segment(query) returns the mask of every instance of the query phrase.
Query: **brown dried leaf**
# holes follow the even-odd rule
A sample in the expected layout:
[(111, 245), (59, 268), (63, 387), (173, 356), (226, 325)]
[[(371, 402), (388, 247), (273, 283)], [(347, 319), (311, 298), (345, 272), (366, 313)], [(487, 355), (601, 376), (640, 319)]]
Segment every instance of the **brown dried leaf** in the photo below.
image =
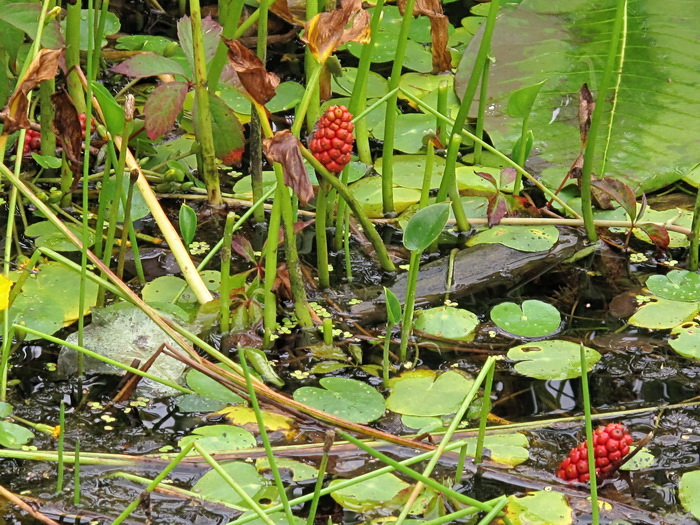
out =
[(71, 98), (65, 90), (61, 90), (50, 97), (55, 108), (55, 113), (52, 127), (56, 135), (57, 141), (64, 151), (74, 177), (73, 190), (76, 186), (82, 174), (82, 167), (83, 163), (82, 148), (83, 142), (82, 129), (76, 108)]
[(440, 14), (430, 18), (431, 26), (431, 45), (433, 72), (436, 74), (447, 71), (451, 71), (452, 67), (452, 57), (447, 47), (449, 22), (445, 15)]
[(277, 0), (270, 6), (270, 10), (277, 16), (289, 23), (293, 25), (304, 25), (306, 17), (306, 3), (296, 0)]
[(229, 49), (228, 54), (228, 59), (230, 63), (237, 75), (238, 80), (249, 96), (255, 100), (258, 104), (263, 105), (273, 98), (280, 81), (279, 77), (273, 73), (267, 71), (261, 60), (250, 50), (237, 40), (224, 38), (223, 40)]
[(272, 138), (268, 138), (263, 141), (263, 149), (266, 156), (270, 162), (278, 162), (282, 165), (284, 173), (284, 182), (289, 187), (297, 194), (300, 204), (305, 205), (313, 196), (313, 188), (308, 176), (299, 147), (299, 140), (288, 130), (284, 130), (276, 133)]
[(591, 92), (586, 83), (585, 82), (579, 92), (579, 104), (578, 117), (582, 148), (586, 147), (590, 127), (592, 114), (595, 107), (595, 103)]
[(329, 12), (319, 13), (306, 23), (304, 35), (301, 39), (308, 44), (311, 52), (318, 62), (322, 64), (341, 46), (351, 41), (361, 43), (369, 43), (370, 35), (369, 21), (370, 17), (368, 12), (362, 9), (362, 0), (342, 0), (341, 8)]
[(24, 78), (18, 83), (3, 112), (5, 117), (3, 128), (3, 133), (8, 134), (13, 132), (21, 128), (27, 129), (30, 125), (27, 114), (28, 106), (28, 100), (27, 95), (33, 89), (42, 81), (54, 78), (57, 73), (62, 50), (45, 49), (41, 49), (30, 65)]

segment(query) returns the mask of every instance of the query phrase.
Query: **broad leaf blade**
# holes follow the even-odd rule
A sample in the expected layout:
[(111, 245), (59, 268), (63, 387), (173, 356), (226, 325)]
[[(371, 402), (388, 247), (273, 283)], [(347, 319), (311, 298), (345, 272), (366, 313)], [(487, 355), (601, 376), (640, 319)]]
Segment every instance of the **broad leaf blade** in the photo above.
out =
[(438, 237), (444, 228), (449, 217), (449, 203), (439, 203), (425, 207), (412, 216), (407, 225), (404, 232), (403, 244), (409, 251), (424, 250), (432, 244)]

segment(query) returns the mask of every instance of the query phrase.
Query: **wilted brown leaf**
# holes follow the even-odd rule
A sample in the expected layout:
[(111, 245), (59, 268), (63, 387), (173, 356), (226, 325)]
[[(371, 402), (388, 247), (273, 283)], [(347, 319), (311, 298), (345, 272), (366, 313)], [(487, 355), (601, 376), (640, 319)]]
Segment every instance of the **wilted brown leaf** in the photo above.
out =
[(579, 92), (579, 105), (578, 116), (580, 133), (582, 148), (585, 148), (587, 142), (589, 129), (590, 127), (592, 114), (595, 107), (595, 103), (591, 92), (586, 83), (585, 82)]
[(52, 127), (56, 135), (57, 141), (62, 148), (70, 165), (71, 170), (74, 176), (73, 190), (76, 186), (82, 174), (82, 148), (83, 142), (82, 129), (76, 108), (71, 98), (65, 90), (61, 90), (50, 97), (55, 108), (55, 113)]
[(27, 114), (28, 106), (28, 100), (27, 95), (33, 89), (42, 81), (54, 78), (57, 73), (62, 50), (46, 49), (41, 49), (30, 65), (24, 78), (19, 82), (10, 98), (6, 107), (3, 111), (5, 118), (3, 128), (3, 133), (8, 134), (22, 128), (27, 129), (30, 125)]
[(258, 104), (263, 105), (273, 98), (280, 81), (278, 76), (273, 73), (268, 72), (262, 62), (256, 55), (237, 40), (224, 38), (223, 40), (229, 49), (228, 54), (228, 60), (236, 73), (241, 86), (243, 87), (250, 97), (254, 99)]
[[(416, 0), (414, 5), (413, 14), (416, 17), (420, 15), (426, 16), (430, 19), (431, 27), (431, 45), (433, 72), (434, 74), (452, 70), (451, 55), (447, 48), (449, 23), (448, 19), (443, 12), (441, 0)], [(398, 0), (397, 4), (402, 15), (405, 12), (406, 0)]]
[(342, 0), (341, 8), (329, 12), (319, 13), (306, 23), (305, 30), (302, 40), (308, 44), (311, 52), (318, 62), (322, 64), (341, 46), (351, 41), (361, 43), (369, 43), (370, 35), (369, 21), (370, 17), (368, 12), (362, 9), (362, 0)]
[(304, 25), (306, 17), (306, 2), (302, 0), (277, 0), (270, 6), (270, 10), (276, 15), (292, 25)]
[(276, 133), (272, 138), (268, 138), (263, 141), (263, 149), (266, 156), (270, 162), (278, 162), (282, 165), (284, 173), (284, 182), (289, 187), (297, 194), (300, 204), (305, 205), (313, 196), (313, 188), (305, 168), (299, 146), (299, 140), (288, 130), (284, 130)]

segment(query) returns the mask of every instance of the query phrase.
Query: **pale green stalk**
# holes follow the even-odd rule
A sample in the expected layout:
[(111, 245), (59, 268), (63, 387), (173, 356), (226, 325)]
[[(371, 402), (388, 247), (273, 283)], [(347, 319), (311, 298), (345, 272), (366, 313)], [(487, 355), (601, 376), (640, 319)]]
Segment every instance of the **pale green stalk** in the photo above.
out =
[(314, 487), (313, 498), (311, 502), (306, 524), (309, 525), (314, 525), (318, 504), (323, 486), (327, 466), (330, 452), (334, 441), (334, 431), (331, 430), (326, 432), (324, 443), (323, 454), (317, 472), (317, 480)]
[[(244, 0), (232, 0), (224, 11), (222, 8), (225, 2), (219, 2), (220, 12), (220, 22), (222, 26), (222, 37), (228, 39), (237, 38), (235, 35), (243, 10), (245, 4)], [(208, 84), (210, 90), (216, 91), (222, 71), (227, 62), (227, 47), (222, 39), (219, 43), (214, 57), (209, 65)]]
[(409, 271), (407, 281), (407, 287), (401, 331), (401, 338), (399, 358), (399, 364), (404, 365), (406, 358), (409, 337), (412, 331), (415, 299), (415, 293), (420, 262), (422, 251), (416, 250), (411, 252), (409, 264)]
[(221, 250), (221, 268), (220, 299), (219, 321), (221, 333), (227, 333), (230, 329), (230, 294), (231, 290), (230, 279), (230, 275), (232, 251), (232, 240), (236, 215), (234, 212), (228, 212), (224, 228), (223, 243)]
[(588, 470), (590, 478), (589, 481), (591, 494), (592, 516), (592, 521), (593, 525), (599, 525), (600, 521), (597, 493), (597, 483), (592, 423), (591, 414), (591, 407), (588, 380), (588, 370), (585, 352), (587, 351), (581, 343), (580, 351), (581, 385), (584, 409)]
[(74, 447), (74, 451), (73, 476), (74, 483), (73, 502), (74, 506), (78, 506), (80, 503), (81, 492), (80, 477), (80, 440), (76, 439)]
[(315, 224), (318, 278), (320, 287), (326, 289), (330, 287), (330, 279), (328, 249), (327, 228), (327, 211), (329, 184), (324, 180), (320, 181), (320, 187), (317, 200)]
[(60, 493), (63, 489), (64, 479), (64, 456), (65, 434), (65, 404), (62, 400), (59, 405), (59, 424), (60, 428), (57, 447), (57, 473), (56, 494)]
[[(495, 365), (489, 368), (485, 381), (481, 412), (479, 422), (479, 432), (477, 438), (477, 442), (474, 457), (477, 464), (482, 462), (483, 446), (487, 421), (491, 408), (491, 394), (495, 370)], [(461, 476), (461, 471), (457, 474)]]
[(277, 196), (273, 205), (268, 224), (268, 233), (265, 248), (265, 279), (263, 283), (264, 289), (264, 310), (263, 314), (264, 332), (264, 345), (267, 349), (271, 342), (272, 332), (276, 329), (277, 313), (277, 301), (276, 296), (272, 291), (276, 280), (278, 257), (279, 234), (281, 223), (281, 204), (278, 203), (284, 198), (280, 193), (287, 191), (286, 186), (276, 186)]

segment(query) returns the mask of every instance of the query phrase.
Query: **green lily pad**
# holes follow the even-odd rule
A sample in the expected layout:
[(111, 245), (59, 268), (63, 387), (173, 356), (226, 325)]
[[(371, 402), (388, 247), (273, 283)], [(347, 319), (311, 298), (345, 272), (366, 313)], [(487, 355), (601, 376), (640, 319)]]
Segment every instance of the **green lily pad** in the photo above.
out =
[[(166, 303), (174, 301), (183, 287), (186, 287), (185, 291), (180, 295), (177, 301), (179, 303), (193, 304), (197, 302), (196, 296), (185, 280), (179, 277), (169, 275), (165, 275), (157, 278), (147, 283), (142, 290), (142, 298), (148, 303)], [(217, 291), (220, 287), (220, 272), (215, 270), (206, 270), (200, 273), (207, 288), (212, 291)]]
[(700, 359), (700, 325), (695, 322), (688, 322), (676, 327), (672, 329), (669, 341), (670, 346), (678, 353), (683, 356), (689, 358)]
[[(235, 505), (246, 506), (242, 499), (216, 471), (210, 470), (194, 485), (193, 490), (199, 493), (205, 500), (222, 502)], [(231, 462), (222, 464), (223, 470), (239, 484), (245, 493), (254, 500), (259, 499), (255, 496), (268, 484), (258, 472), (254, 465), (243, 462)]]
[[(364, 512), (380, 506), (393, 499), (402, 491), (410, 487), (410, 485), (391, 473), (386, 473), (360, 483), (331, 492), (331, 497), (344, 508), (356, 512)], [(329, 485), (330, 488), (342, 482), (342, 480), (334, 480)]]
[(561, 317), (559, 312), (553, 305), (537, 300), (525, 300), (521, 306), (511, 302), (502, 303), (493, 307), (490, 314), (492, 320), (498, 327), (507, 332), (521, 337), (544, 337), (557, 331), (561, 323)]
[[(382, 182), (381, 177), (366, 177), (356, 182), (350, 186), (350, 189), (358, 200), (363, 210), (371, 218), (379, 218), (383, 217), (382, 191)], [(420, 191), (414, 189), (400, 188), (394, 188), (394, 203), (396, 212), (400, 213), (409, 206), (418, 202), (421, 195)]]
[(26, 428), (20, 425), (7, 421), (0, 421), (0, 446), (7, 448), (19, 448), (31, 441), (34, 437), (34, 434)]
[(469, 341), (473, 339), (474, 332), (479, 323), (478, 317), (468, 310), (446, 306), (442, 306), (416, 312), (414, 324), (415, 329), (428, 334), (449, 339), (464, 341)]
[(511, 225), (498, 225), (481, 232), (470, 238), (467, 243), (468, 247), (478, 244), (492, 244), (499, 243), (511, 248), (521, 251), (528, 252), (536, 252), (548, 250), (554, 246), (559, 237), (559, 232), (555, 226), (549, 225), (531, 226)]
[(687, 472), (682, 475), (679, 485), (679, 497), (683, 507), (699, 520), (700, 520), (700, 470), (694, 470), (696, 471)]
[[(24, 234), (30, 237), (36, 237), (35, 242), (36, 247), (42, 247), (51, 249), (55, 251), (64, 252), (80, 251), (77, 247), (65, 237), (63, 233), (58, 230), (54, 224), (49, 221), (40, 221), (27, 227)], [(82, 239), (82, 227), (74, 224), (67, 224), (68, 229), (80, 239)], [(96, 236), (91, 232), (88, 237), (88, 246), (92, 246)]]
[(652, 275), (646, 282), (646, 286), (652, 293), (658, 297), (675, 301), (681, 301), (692, 302), (700, 300), (700, 274), (683, 270), (673, 270), (665, 275)]
[[(426, 162), (426, 155), (395, 155), (392, 163), (394, 171), (393, 182), (397, 186), (419, 190), (422, 188)], [(431, 189), (435, 189), (439, 188), (445, 165), (445, 158), (435, 156), (433, 160), (433, 170), (431, 176)], [(374, 169), (381, 175), (383, 171), (382, 159), (381, 157), (374, 162)]]
[(638, 309), (629, 319), (629, 323), (634, 326), (651, 329), (668, 329), (673, 328), (690, 319), (698, 312), (698, 303), (693, 303), (683, 302), (651, 297), (649, 301)]
[(571, 525), (573, 521), (573, 512), (566, 498), (563, 494), (553, 491), (537, 491), (523, 497), (517, 497), (512, 495), (508, 497), (509, 502), (505, 508), (505, 513), (514, 525)]
[(201, 396), (227, 404), (238, 405), (245, 404), (245, 400), (241, 397), (210, 377), (197, 370), (193, 369), (188, 371), (186, 378), (186, 382), (189, 388)]
[(384, 413), (385, 405), (383, 396), (372, 387), (366, 383), (352, 379), (332, 377), (320, 379), (321, 388), (313, 387), (302, 387), (296, 390), (293, 395), (295, 400), (332, 415), (358, 423), (366, 423), (378, 419)]
[(473, 380), (469, 379), (457, 371), (451, 370), (438, 375), (434, 370), (416, 370), (404, 373), (390, 381), (391, 393), (387, 399), (387, 408), (394, 412), (404, 415), (419, 416), (437, 416), (456, 413), (473, 384)]
[(248, 431), (237, 426), (229, 425), (211, 425), (198, 428), (194, 430), (191, 435), (183, 437), (178, 443), (178, 447), (182, 448), (192, 442), (196, 442), (208, 452), (212, 453), (230, 450), (246, 449), (255, 447), (256, 443), (255, 437)]
[(14, 407), (9, 403), (0, 401), (0, 418), (5, 418), (12, 414), (13, 410)]
[[(560, 340), (547, 340), (520, 345), (510, 349), (507, 354), (508, 358), (516, 362), (515, 369), (522, 374), (536, 379), (551, 380), (561, 380), (579, 377), (581, 373), (580, 364), (580, 345), (572, 342)], [(600, 359), (600, 354), (595, 350), (585, 347), (585, 351), (588, 371), (592, 370), (594, 366)]]
[[(656, 458), (646, 447), (641, 450), (635, 456), (620, 467), (620, 470), (634, 471), (647, 469), (653, 466)], [(637, 448), (634, 446), (630, 446), (630, 452), (632, 452)]]
[[(289, 110), (297, 106), (303, 96), (305, 89), (299, 82), (287, 81), (281, 83), (277, 88), (274, 97), (266, 104), (266, 108), (272, 113)], [(248, 112), (250, 112), (250, 104), (248, 104)]]
[[(490, 458), (494, 461), (512, 466), (516, 466), (523, 463), (529, 459), (529, 454), (528, 449), (529, 443), (527, 437), (523, 434), (516, 433), (509, 434), (485, 436), (484, 441), (484, 448), (490, 450)], [(467, 449), (466, 454), (473, 457), (476, 451), (477, 437), (467, 438)]]
[[(292, 475), (291, 477), (294, 482), (301, 482), (316, 479), (318, 475), (318, 470), (314, 467), (300, 461), (281, 457), (278, 457), (274, 459), (277, 466), (280, 470), (286, 469), (291, 471)], [(255, 465), (259, 472), (270, 470), (270, 465), (268, 457), (256, 459)]]
[(444, 426), (441, 418), (429, 416), (420, 416), (402, 415), (401, 418), (402, 423), (409, 428), (417, 430), (416, 434), (422, 434), (433, 431)]
[[(395, 139), (394, 148), (399, 151), (410, 154), (417, 153), (425, 149), (426, 137), (433, 136), (436, 132), (436, 121), (434, 116), (428, 114), (418, 113), (407, 113), (397, 115), (395, 126)], [(385, 131), (384, 126), (385, 121), (383, 117), (379, 122), (369, 128), (371, 136), (379, 140), (384, 140), (384, 135)]]
[[(453, 88), (453, 75), (436, 75), (423, 73), (411, 72), (402, 75), (399, 84), (400, 88), (420, 99), (431, 107), (437, 108), (438, 90), (442, 82), (447, 83), (447, 100), (448, 116), (454, 117), (458, 111), (459, 107), (459, 100), (455, 94)], [(400, 91), (398, 97), (405, 100), (416, 109), (420, 109), (415, 103), (411, 101)]]
[[(333, 76), (332, 83), (333, 92), (342, 96), (351, 96), (354, 87), (357, 74), (357, 68), (348, 67), (342, 69), (342, 76)], [(370, 71), (366, 82), (367, 96), (369, 99), (382, 97), (386, 94), (388, 81), (378, 73)]]

